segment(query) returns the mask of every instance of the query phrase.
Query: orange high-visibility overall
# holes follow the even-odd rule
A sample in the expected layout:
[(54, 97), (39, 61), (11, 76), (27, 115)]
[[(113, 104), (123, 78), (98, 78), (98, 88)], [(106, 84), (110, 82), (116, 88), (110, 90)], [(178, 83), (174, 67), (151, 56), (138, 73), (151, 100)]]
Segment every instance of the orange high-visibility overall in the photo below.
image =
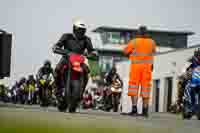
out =
[(156, 48), (156, 44), (155, 43), (152, 39), (148, 38), (144, 38), (140, 37), (142, 38), (137, 38), (129, 42), (127, 47), (124, 49), (124, 53), (129, 55), (129, 58), (131, 62), (129, 79), (128, 96), (138, 96), (138, 92), (141, 86), (141, 91), (140, 96), (144, 98), (149, 98), (150, 96), (151, 86), (152, 74), (153, 56), (154, 53)]

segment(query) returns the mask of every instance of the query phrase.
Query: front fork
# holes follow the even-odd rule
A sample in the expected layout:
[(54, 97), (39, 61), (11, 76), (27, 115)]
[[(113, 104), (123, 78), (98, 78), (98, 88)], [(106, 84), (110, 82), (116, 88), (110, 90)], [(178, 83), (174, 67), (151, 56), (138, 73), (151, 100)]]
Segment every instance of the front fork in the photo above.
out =
[[(65, 77), (64, 90), (64, 96), (65, 102), (68, 102), (65, 104), (69, 103), (70, 97), (69, 98), (70, 94), (70, 90), (69, 92), (70, 86), (70, 80), (71, 82), (70, 76), (71, 72), (71, 68), (69, 66), (69, 69), (67, 69)], [(70, 65), (69, 63), (68, 66)]]

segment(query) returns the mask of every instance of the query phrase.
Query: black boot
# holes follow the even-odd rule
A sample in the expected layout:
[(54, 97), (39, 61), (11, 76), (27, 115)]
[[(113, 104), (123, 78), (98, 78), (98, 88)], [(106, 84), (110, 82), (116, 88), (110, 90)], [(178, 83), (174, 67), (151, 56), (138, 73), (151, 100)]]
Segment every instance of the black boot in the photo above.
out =
[(128, 115), (133, 116), (137, 116), (137, 106), (135, 105), (132, 106), (132, 110), (129, 114), (128, 112)]
[(147, 119), (149, 116), (148, 111), (148, 107), (143, 107), (142, 112), (142, 116), (146, 117)]

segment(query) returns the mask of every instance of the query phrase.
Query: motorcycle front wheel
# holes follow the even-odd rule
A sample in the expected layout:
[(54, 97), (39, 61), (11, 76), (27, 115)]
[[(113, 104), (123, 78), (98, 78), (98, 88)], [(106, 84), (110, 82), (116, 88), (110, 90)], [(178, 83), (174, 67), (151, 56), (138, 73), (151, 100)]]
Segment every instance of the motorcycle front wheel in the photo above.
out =
[(76, 112), (76, 110), (81, 100), (81, 81), (79, 80), (71, 80), (71, 87), (70, 85), (71, 89), (70, 90), (71, 94), (69, 106), (69, 112), (72, 113)]
[(48, 89), (46, 88), (42, 88), (41, 92), (42, 90), (42, 94), (40, 106), (43, 107), (47, 107), (49, 103), (48, 98)]

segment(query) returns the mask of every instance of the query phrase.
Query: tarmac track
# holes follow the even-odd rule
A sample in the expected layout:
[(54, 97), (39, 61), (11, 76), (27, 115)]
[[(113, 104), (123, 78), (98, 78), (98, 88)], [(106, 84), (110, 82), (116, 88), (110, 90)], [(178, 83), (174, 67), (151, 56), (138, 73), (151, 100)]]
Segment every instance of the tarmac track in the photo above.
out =
[(141, 117), (132, 117), (128, 116), (120, 115), (120, 113), (107, 112), (90, 110), (77, 110), (77, 113), (72, 114), (68, 113), (60, 112), (55, 108), (54, 107), (42, 108), (38, 106), (34, 106), (18, 105), (10, 104), (0, 103), (0, 114), (3, 113), (8, 113), (12, 114), (16, 113), (31, 114), (35, 115), (36, 114), (42, 117), (44, 115), (49, 117), (50, 118), (54, 118), (52, 117), (56, 116), (59, 122), (63, 120), (70, 119), (80, 119), (84, 121), (112, 121), (112, 123), (117, 123), (114, 125), (121, 125), (132, 126), (137, 124), (138, 125), (144, 125), (147, 127), (160, 128), (164, 128), (173, 129), (177, 132), (183, 133), (187, 132), (191, 133), (195, 132), (199, 133), (200, 131), (200, 121), (196, 120), (196, 118), (195, 118), (191, 120), (183, 120), (180, 116), (164, 113), (151, 113), (149, 118), (148, 119)]

